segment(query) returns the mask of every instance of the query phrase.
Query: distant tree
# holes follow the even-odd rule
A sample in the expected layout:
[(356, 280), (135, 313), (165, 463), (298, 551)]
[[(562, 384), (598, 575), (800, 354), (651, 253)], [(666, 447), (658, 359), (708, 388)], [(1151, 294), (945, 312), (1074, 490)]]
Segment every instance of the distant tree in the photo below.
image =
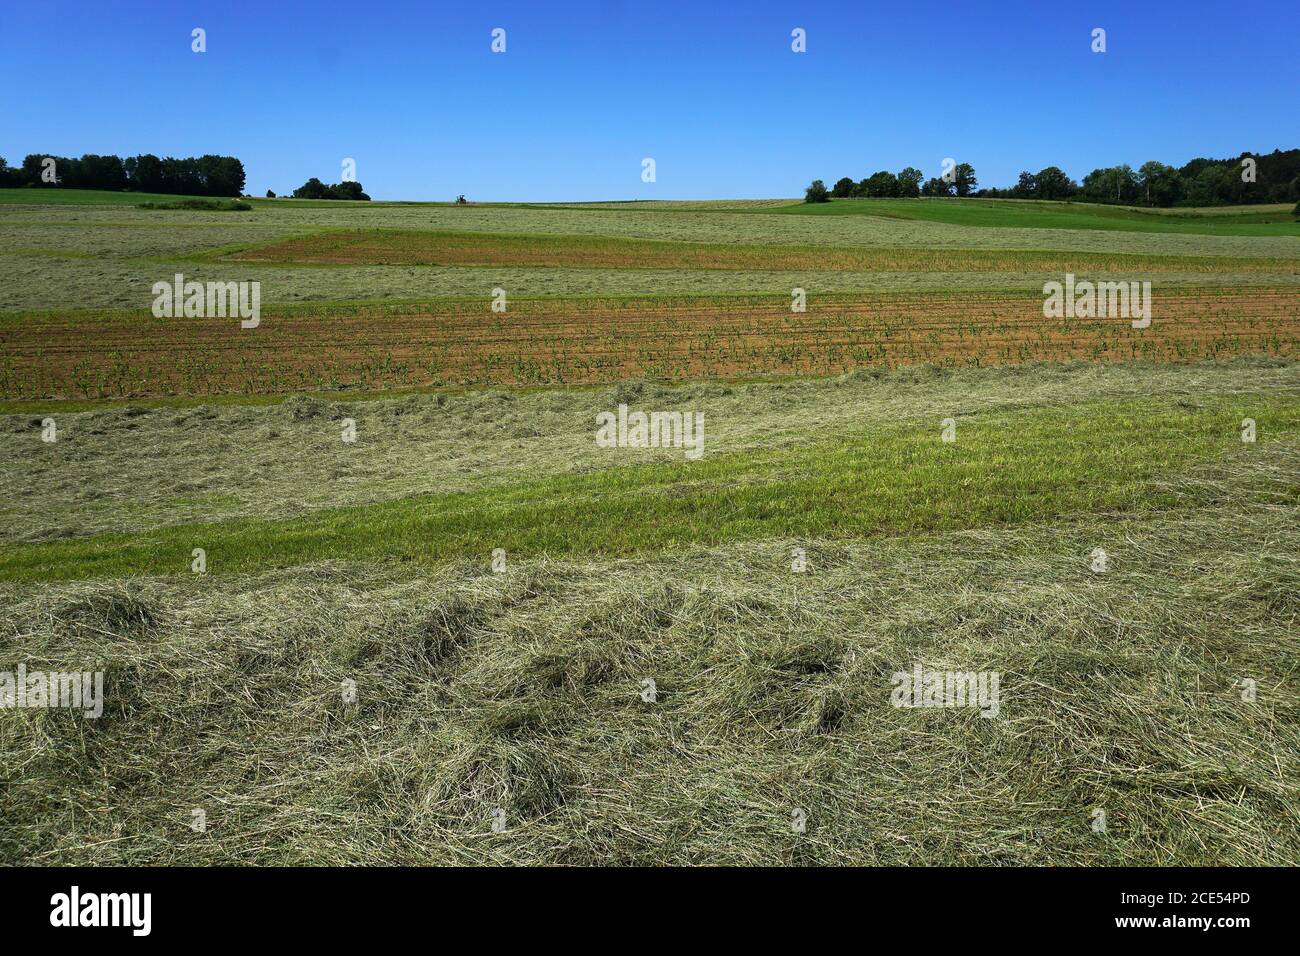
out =
[(150, 154), (143, 154), (125, 159), (124, 166), (130, 188), (143, 192), (151, 192), (162, 193), (167, 191), (163, 163), (157, 156)]
[(931, 197), (946, 197), (952, 195), (952, 184), (946, 182), (939, 178), (931, 178), (927, 180), (922, 188), (922, 194)]
[(331, 194), (330, 198), (345, 200), (369, 200), (370, 198), (363, 190), (361, 184), (357, 181), (347, 181), (329, 187)]
[(914, 198), (920, 196), (923, 173), (914, 167), (908, 166), (899, 172), (897, 179), (899, 196), (905, 198)]
[(1033, 177), (1036, 186), (1035, 198), (1046, 200), (1059, 200), (1071, 198), (1078, 190), (1078, 185), (1058, 167), (1048, 166)]
[(58, 182), (60, 186), (70, 188), (78, 188), (87, 186), (87, 177), (83, 175), (80, 159), (72, 157), (55, 157), (58, 176)]
[(316, 177), (311, 177), (304, 184), (293, 191), (292, 197), (300, 199), (321, 199), (328, 198), (328, 187)]
[(266, 192), (266, 198), (272, 199), (276, 198), (276, 193), (272, 190), (268, 189)]
[(898, 195), (898, 181), (894, 174), (888, 171), (877, 171), (865, 181), (865, 195), (872, 198), (883, 198), (894, 197)]
[[(1081, 183), (1080, 197), (1090, 202), (1107, 202), (1107, 195), (1105, 181), (1107, 169), (1098, 168), (1085, 175)], [(1114, 197), (1113, 186), (1109, 196)]]
[(1282, 182), (1271, 184), (1268, 188), (1268, 201), (1278, 203), (1287, 202), (1300, 196), (1300, 175), (1289, 182)]
[(242, 162), (233, 157), (207, 155), (199, 159), (200, 171), (207, 194), (215, 196), (239, 196), (244, 192), (246, 177)]
[(855, 182), (850, 177), (843, 177), (835, 183), (831, 190), (831, 196), (834, 198), (849, 198), (853, 196), (856, 188)]
[(229, 176), (230, 172), (222, 161), (221, 157), (209, 154), (198, 158), (194, 166), (204, 195), (226, 195), (237, 196), (242, 190), (243, 183), (239, 182), (239, 189), (232, 191), (233, 185)]
[[(244, 192), (245, 179), (242, 163), (237, 158), (211, 155), (197, 158), (159, 158), (149, 153), (123, 159), (115, 155), (85, 154), (79, 158), (63, 157), (46, 154), (29, 154), (24, 160), (21, 175), (24, 184), (36, 186), (56, 185), (68, 188), (84, 188), (120, 191), (126, 190), (191, 195), (239, 196)], [(53, 182), (47, 170), (52, 170)]]
[[(1185, 196), (1179, 203), (1193, 205), (1211, 205), (1229, 203), (1287, 202), (1300, 198), (1300, 149), (1274, 150), (1271, 154), (1244, 152), (1232, 159), (1195, 158), (1177, 170)], [(1251, 182), (1243, 180), (1243, 165), (1247, 160), (1255, 172)]]
[(123, 161), (117, 155), (108, 155), (86, 154), (73, 164), (69, 172), (72, 177), (66, 182), (68, 186), (116, 191), (123, 191), (128, 183)]
[(292, 194), (293, 198), (308, 199), (363, 200), (369, 201), (370, 197), (363, 191), (360, 183), (355, 181), (329, 185), (324, 184), (317, 177), (312, 177), (300, 187), (294, 190)]
[(1104, 203), (1134, 204), (1140, 201), (1143, 194), (1136, 175), (1130, 166), (1126, 165), (1094, 170), (1084, 178), (1080, 191), (1080, 196), (1090, 201)]
[(1137, 176), (1142, 188), (1146, 206), (1169, 207), (1182, 200), (1185, 194), (1185, 186), (1181, 177), (1175, 168), (1156, 161), (1148, 161), (1139, 168)]
[(830, 194), (822, 180), (818, 179), (813, 181), (807, 189), (805, 195), (805, 203), (822, 203), (830, 201)]
[(1293, 203), (1300, 199), (1300, 149), (1274, 150), (1270, 153), (1244, 152), (1234, 158), (1221, 159), (1197, 157), (1178, 169), (1155, 161), (1145, 162), (1137, 173), (1128, 164), (1095, 169), (1077, 183), (1058, 167), (1050, 166), (1036, 173), (1022, 172), (1015, 187), (979, 189), (974, 168), (965, 162), (954, 167), (951, 184), (936, 177), (922, 183), (920, 172), (908, 166), (890, 181), (878, 173), (852, 184), (847, 177), (838, 180), (830, 194), (837, 199), (851, 192), (855, 196), (897, 195), (902, 196), (976, 196), (1051, 200), (1074, 199), (1101, 203), (1142, 204), (1150, 206), (1205, 206), (1252, 203)]
[(204, 183), (200, 174), (198, 160), (194, 158), (184, 158), (164, 157), (161, 162), (164, 185), (163, 191), (170, 194), (193, 195), (205, 195)]
[(1191, 160), (1178, 170), (1181, 177), (1185, 180), (1189, 181), (1196, 178), (1202, 170), (1208, 166), (1217, 164), (1215, 160), (1203, 158), (1196, 158)]
[(21, 169), (9, 166), (6, 160), (0, 156), (0, 188), (13, 188), (21, 186), (23, 183), (22, 173)]
[(1027, 171), (1022, 171), (1019, 175), (1018, 181), (1016, 186), (1012, 188), (1011, 193), (1015, 198), (1023, 198), (1028, 199), (1037, 197), (1038, 186), (1037, 179), (1033, 174)]
[[(21, 169), (24, 183), (31, 186), (51, 186), (60, 184), (61, 179), (66, 167), (71, 165), (71, 161), (62, 157), (57, 157), (46, 154), (28, 154), (23, 161)], [(55, 182), (46, 182), (42, 175), (46, 167), (45, 159), (53, 159), (55, 163), (54, 169), (56, 177)]]
[(1208, 206), (1232, 203), (1242, 201), (1239, 194), (1245, 191), (1238, 172), (1231, 167), (1219, 165), (1204, 166), (1193, 180), (1187, 184), (1187, 198), (1190, 204), (1196, 206)]
[(962, 197), (969, 196), (978, 184), (973, 166), (968, 163), (959, 163), (954, 170), (954, 186), (956, 195)]

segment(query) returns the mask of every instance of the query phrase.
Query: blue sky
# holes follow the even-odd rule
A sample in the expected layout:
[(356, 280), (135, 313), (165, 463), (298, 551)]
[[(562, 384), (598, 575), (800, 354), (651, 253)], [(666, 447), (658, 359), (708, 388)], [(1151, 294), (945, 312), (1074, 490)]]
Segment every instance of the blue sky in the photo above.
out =
[[(0, 13), (0, 155), (17, 164), (27, 152), (239, 156), (247, 167), (249, 192), (287, 191), (312, 176), (335, 183), (345, 156), (357, 160), (357, 177), (375, 199), (573, 200), (651, 198), (752, 198), (799, 195), (812, 178), (859, 177), (912, 164), (935, 176), (945, 156), (975, 165), (981, 185), (1012, 185), (1019, 171), (1057, 164), (1077, 179), (1096, 166), (1300, 147), (1300, 9), (1293, 4), (998, 3), (710, 3), (691, 2), (285, 4), (234, 0), (206, 3), (75, 0), (51, 5), (6, 2)], [(807, 53), (792, 53), (790, 33), (795, 26), (807, 30)], [(1107, 53), (1090, 52), (1092, 28), (1107, 29)], [(192, 28), (207, 30), (207, 53), (191, 52)], [(506, 29), (506, 53), (491, 53), (491, 30)], [(642, 158), (656, 159), (657, 182), (641, 182)]]

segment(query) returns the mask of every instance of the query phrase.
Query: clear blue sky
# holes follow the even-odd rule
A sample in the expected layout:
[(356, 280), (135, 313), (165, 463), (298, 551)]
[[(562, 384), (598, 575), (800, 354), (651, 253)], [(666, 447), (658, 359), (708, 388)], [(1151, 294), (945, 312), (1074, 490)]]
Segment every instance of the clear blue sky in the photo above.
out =
[[(1056, 163), (1077, 179), (1096, 166), (1300, 147), (1300, 13), (1295, 3), (886, 3), (708, 2), (456, 3), (111, 2), (80, 0), (50, 4), (4, 0), (0, 15), (0, 155), (17, 164), (27, 152), (237, 156), (245, 162), (249, 192), (287, 191), (311, 176), (338, 182), (343, 157), (355, 157), (358, 178), (373, 198), (508, 200), (771, 197), (800, 195), (807, 182), (915, 165), (931, 176), (946, 156), (975, 165), (981, 185), (1012, 185), (1019, 171)], [(1107, 29), (1107, 53), (1090, 52), (1092, 28)], [(641, 158), (657, 160), (657, 183), (641, 183)], [(790, 32), (806, 28), (808, 53), (792, 54)], [(192, 28), (207, 29), (207, 53), (191, 53)], [(494, 27), (506, 29), (507, 53), (489, 51)]]

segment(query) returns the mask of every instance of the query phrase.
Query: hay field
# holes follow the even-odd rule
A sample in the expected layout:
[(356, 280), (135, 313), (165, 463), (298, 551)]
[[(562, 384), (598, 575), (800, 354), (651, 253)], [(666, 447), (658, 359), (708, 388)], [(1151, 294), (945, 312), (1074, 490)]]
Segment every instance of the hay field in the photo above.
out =
[[(1216, 211), (1163, 217), (1020, 204), (807, 215), (785, 202), (483, 206), (253, 202), (250, 212), (152, 210), (65, 193), (44, 205), (0, 192), (0, 667), (104, 673), (102, 717), (58, 709), (0, 709), (0, 864), (878, 864), (1300, 864), (1300, 363), (1300, 238), (1284, 224)], [(1043, 318), (1042, 284), (1064, 275), (1152, 282), (1152, 321)], [(261, 281), (262, 321), (153, 316), (151, 286), (180, 272), (197, 281)], [(894, 678), (914, 669), (999, 674), (999, 710), (894, 706)], [(602, 446), (597, 421), (621, 407), (701, 417), (702, 450)], [(791, 312), (793, 287), (807, 289), (807, 312)]]

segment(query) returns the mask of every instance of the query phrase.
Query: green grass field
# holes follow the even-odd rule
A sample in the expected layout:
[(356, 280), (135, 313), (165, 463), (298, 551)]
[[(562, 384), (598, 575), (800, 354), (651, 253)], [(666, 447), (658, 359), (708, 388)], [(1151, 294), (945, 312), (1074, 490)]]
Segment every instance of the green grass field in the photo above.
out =
[[(1277, 207), (1165, 211), (994, 201), (711, 202), (469, 205), (251, 200), (248, 212), (136, 208), (161, 196), (0, 189), (0, 667), (104, 673), (104, 715), (0, 708), (0, 864), (487, 864), (1295, 865), (1300, 862), (1300, 348), (1300, 234)], [(1143, 331), (1124, 320), (1044, 321), (1042, 284), (1065, 274), (1150, 281), (1164, 308)], [(179, 272), (194, 280), (261, 282), (262, 323), (151, 315), (152, 285)], [(905, 708), (890, 703), (894, 677), (914, 668), (1000, 675), (997, 718), (971, 707)], [(602, 446), (597, 422), (620, 408), (703, 416), (702, 450)], [(933, 360), (899, 359), (883, 345), (914, 334)], [(592, 374), (558, 383), (546, 374), (575, 352)], [(832, 348), (836, 374), (797, 371)], [(793, 287), (807, 289), (808, 313), (789, 312)], [(494, 287), (507, 289), (509, 309), (490, 310)]]
[[(1295, 439), (1300, 420), (1293, 395), (1234, 394), (1203, 399), (1193, 411), (1174, 400), (1109, 401), (963, 417), (958, 423), (964, 440), (947, 445), (938, 440), (939, 420), (876, 423), (868, 445), (855, 436), (800, 440), (796, 445), (711, 455), (707, 460), (638, 464), (636, 454), (621, 455), (618, 466), (535, 479), (531, 469), (501, 488), (415, 495), (375, 504), (320, 510), (290, 521), (237, 520), (12, 546), (0, 558), (0, 581), (178, 573), (189, 568), (192, 547), (204, 547), (225, 574), (342, 558), (439, 564), (489, 554), (498, 546), (523, 558), (637, 554), (695, 543), (711, 546), (752, 539), (923, 534), (1033, 523), (1054, 516), (1096, 512), (1163, 511), (1188, 502), (1151, 481), (1240, 447), (1239, 410), (1246, 409), (1273, 441)], [(404, 406), (417, 418), (437, 405), (425, 399)], [(980, 488), (978, 499), (950, 494), (961, 488)], [(684, 404), (669, 392), (661, 404), (674, 409)], [(320, 429), (330, 429), (335, 414), (327, 408)], [(358, 440), (354, 452), (365, 456), (366, 444)], [(366, 411), (383, 416), (382, 405)]]
[[(501, 285), (515, 298), (534, 299), (591, 295), (778, 294), (797, 286), (837, 293), (966, 290), (1031, 291), (1075, 263), (1079, 274), (1098, 262), (1159, 263), (1162, 283), (1200, 289), (1208, 285), (1291, 286), (1300, 283), (1300, 228), (1295, 223), (1246, 221), (1276, 214), (1272, 206), (1161, 214), (1078, 204), (1031, 204), (1009, 201), (854, 200), (816, 206), (754, 203), (610, 204), (536, 206), (361, 203), (254, 199), (248, 213), (136, 209), (138, 202), (178, 198), (51, 189), (0, 189), (0, 260), (7, 279), (0, 287), (0, 313), (75, 308), (148, 308), (152, 283), (180, 272), (199, 281), (261, 281), (264, 303), (352, 301), (421, 301), (482, 295)], [(504, 245), (532, 240), (598, 251), (554, 264), (500, 250), (486, 260), (362, 261), (325, 272), (314, 262), (248, 262), (232, 258), (291, 240), (307, 240), (340, 231), (438, 237), (463, 233), (466, 241), (498, 237)], [(1268, 260), (1268, 267), (1236, 268), (1243, 259)], [(1207, 262), (1222, 261), (1213, 279), (1206, 278)]]
[(772, 211), (777, 213), (800, 215), (857, 215), (927, 221), (990, 228), (1047, 228), (1253, 236), (1300, 236), (1300, 223), (1293, 214), (1293, 204), (1185, 209), (1153, 209), (1085, 203), (992, 199), (862, 199), (836, 200), (823, 204), (791, 204)]

